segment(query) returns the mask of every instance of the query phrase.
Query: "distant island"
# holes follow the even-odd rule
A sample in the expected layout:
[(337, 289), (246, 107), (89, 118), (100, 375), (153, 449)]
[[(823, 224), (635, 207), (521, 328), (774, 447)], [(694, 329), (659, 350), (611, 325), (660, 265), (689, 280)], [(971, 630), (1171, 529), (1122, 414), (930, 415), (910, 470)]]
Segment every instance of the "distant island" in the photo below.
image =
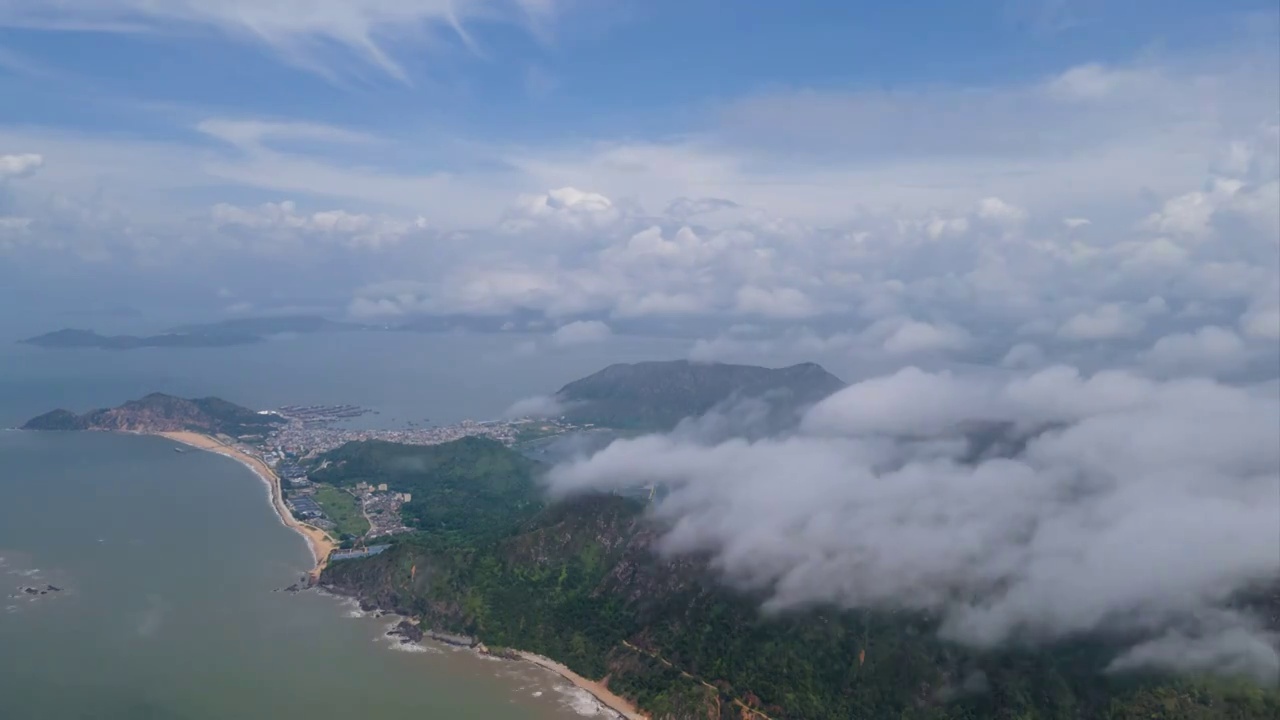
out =
[[(581, 314), (551, 319), (544, 312), (525, 308), (517, 308), (502, 314), (450, 313), (417, 314), (401, 318), (359, 321), (334, 320), (318, 315), (287, 315), (231, 318), (214, 322), (186, 323), (143, 334), (108, 334), (96, 329), (64, 328), (17, 341), (26, 344), (51, 349), (96, 348), (114, 350), (131, 350), (143, 348), (209, 348), (253, 344), (275, 335), (365, 331), (434, 334), (459, 332), (481, 334), (526, 333), (545, 333), (559, 325), (576, 321), (608, 320), (615, 332), (625, 335), (651, 333), (657, 325), (642, 320), (606, 318), (597, 314)], [(707, 329), (692, 323), (670, 320), (660, 324), (663, 333), (672, 337), (697, 338)], [(111, 313), (82, 312), (64, 315), (103, 316)]]
[[(544, 312), (523, 308), (518, 308), (503, 314), (444, 313), (414, 315), (393, 320), (356, 322), (329, 319), (318, 315), (294, 315), (233, 318), (214, 322), (182, 324), (147, 334), (106, 334), (94, 329), (64, 328), (17, 341), (24, 344), (53, 349), (90, 348), (129, 350), (144, 348), (206, 348), (254, 344), (276, 335), (366, 331), (435, 334), (459, 332), (482, 334), (518, 333), (544, 333), (558, 325), (576, 321), (602, 320), (600, 315), (584, 314), (550, 319)], [(654, 324), (632, 319), (608, 319), (615, 332), (622, 334), (641, 334), (654, 331)], [(706, 329), (687, 323), (668, 321), (661, 324), (663, 333), (673, 337), (699, 338)], [(111, 313), (69, 313), (83, 315), (106, 315)]]
[(95, 348), (115, 350), (128, 350), (142, 348), (201, 348), (246, 345), (260, 342), (272, 335), (291, 333), (299, 334), (373, 329), (368, 326), (332, 320), (317, 316), (304, 315), (230, 319), (212, 323), (182, 325), (154, 335), (103, 335), (94, 330), (66, 328), (21, 340), (20, 343), (47, 348)]
[(115, 350), (126, 350), (151, 347), (218, 347), (251, 344), (263, 340), (260, 336), (239, 333), (213, 335), (170, 333), (146, 336), (126, 335), (103, 335), (93, 330), (75, 329), (62, 329), (19, 341), (24, 344), (47, 348), (97, 348)]
[[(561, 673), (627, 718), (737, 720), (904, 718), (911, 720), (974, 720), (986, 718), (1146, 720), (1152, 718), (1244, 719), (1280, 716), (1280, 691), (1243, 681), (1203, 676), (1105, 673), (1117, 645), (1104, 636), (1077, 637), (1048, 646), (977, 649), (941, 639), (936, 618), (921, 612), (818, 607), (779, 615), (761, 614), (759, 596), (725, 587), (703, 557), (663, 557), (654, 550), (660, 527), (646, 510), (653, 500), (644, 494), (601, 494), (553, 504), (546, 500), (539, 478), (548, 469), (524, 451), (529, 441), (578, 431), (588, 423), (624, 429), (676, 427), (686, 416), (762, 395), (791, 408), (812, 403), (844, 386), (840, 380), (813, 363), (778, 369), (678, 361), (617, 365), (566, 385), (552, 396), (570, 408), (564, 418), (477, 423), (405, 433), (412, 443), (365, 438), (334, 444), (343, 431), (316, 429), (316, 417), (349, 413), (299, 407), (297, 417), (255, 411), (214, 398), (187, 400), (157, 393), (115, 408), (78, 415), (62, 409), (30, 420), (26, 429), (152, 432), (237, 458), (272, 483), (274, 505), (286, 523), (307, 535), (317, 556), (316, 583), (332, 592), (357, 598), (365, 610), (380, 609), (410, 618), (393, 631), (409, 643), (427, 637), (505, 658), (532, 661)], [(989, 446), (999, 440), (998, 428), (975, 428)], [(1280, 595), (1257, 598), (1276, 617)]]

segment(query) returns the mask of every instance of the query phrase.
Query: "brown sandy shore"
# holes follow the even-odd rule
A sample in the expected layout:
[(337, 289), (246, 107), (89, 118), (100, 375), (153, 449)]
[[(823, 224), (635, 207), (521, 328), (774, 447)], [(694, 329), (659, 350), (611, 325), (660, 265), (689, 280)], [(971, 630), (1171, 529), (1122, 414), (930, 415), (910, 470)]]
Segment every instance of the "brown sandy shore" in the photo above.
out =
[[(156, 432), (155, 434), (170, 440), (232, 458), (245, 465), (269, 485), (272, 504), (283, 523), (306, 537), (316, 563), (311, 575), (317, 580), (327, 561), (329, 555), (338, 545), (322, 530), (296, 520), (283, 502), (279, 477), (260, 459), (211, 436), (190, 431)], [(556, 673), (577, 687), (589, 693), (604, 705), (626, 720), (648, 720), (648, 716), (639, 711), (632, 703), (610, 691), (602, 682), (593, 681), (546, 657), (523, 651), (514, 651), (519, 658)]]
[(648, 716), (639, 711), (632, 703), (610, 691), (604, 683), (590, 680), (574, 672), (562, 664), (537, 654), (517, 650), (513, 653), (523, 660), (537, 665), (558, 674), (579, 688), (591, 694), (601, 703), (618, 714), (618, 716), (627, 720), (648, 720)]
[(195, 432), (176, 431), (154, 433), (170, 440), (232, 458), (248, 467), (269, 486), (272, 506), (284, 524), (304, 536), (315, 560), (312, 576), (317, 579), (326, 564), (330, 553), (337, 548), (337, 543), (324, 531), (295, 519), (283, 501), (279, 477), (261, 460), (213, 437)]

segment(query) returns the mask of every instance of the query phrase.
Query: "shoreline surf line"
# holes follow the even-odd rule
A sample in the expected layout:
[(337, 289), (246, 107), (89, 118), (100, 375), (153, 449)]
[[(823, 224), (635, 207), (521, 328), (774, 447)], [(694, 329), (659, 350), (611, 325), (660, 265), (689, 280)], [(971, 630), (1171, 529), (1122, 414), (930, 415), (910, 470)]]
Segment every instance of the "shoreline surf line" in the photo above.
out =
[(189, 431), (161, 431), (152, 434), (172, 441), (231, 458), (250, 469), (258, 478), (268, 486), (269, 501), (282, 524), (303, 536), (307, 543), (315, 564), (310, 572), (313, 582), (319, 579), (320, 574), (327, 564), (330, 553), (337, 548), (337, 543), (324, 531), (296, 519), (284, 503), (279, 478), (264, 461), (214, 437), (201, 433)]
[(529, 652), (514, 649), (509, 651), (520, 660), (530, 663), (557, 674), (578, 688), (593, 696), (599, 703), (625, 720), (649, 720), (649, 716), (639, 711), (634, 704), (613, 692), (601, 681), (593, 681), (574, 672), (564, 665), (544, 656)]

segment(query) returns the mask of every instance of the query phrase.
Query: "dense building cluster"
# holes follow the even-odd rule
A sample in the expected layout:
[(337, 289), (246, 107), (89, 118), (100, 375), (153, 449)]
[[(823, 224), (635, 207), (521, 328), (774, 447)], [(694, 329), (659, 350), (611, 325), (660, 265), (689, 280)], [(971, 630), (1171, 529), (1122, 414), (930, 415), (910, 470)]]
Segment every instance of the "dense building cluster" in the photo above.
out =
[[(553, 437), (578, 428), (564, 421), (532, 418), (481, 422), (469, 420), (446, 426), (409, 427), (400, 429), (358, 429), (336, 426), (340, 421), (361, 416), (369, 412), (353, 406), (292, 406), (264, 412), (284, 418), (287, 422), (254, 445), (241, 445), (238, 449), (263, 459), (280, 478), (287, 505), (294, 516), (324, 530), (333, 531), (336, 525), (315, 497), (317, 486), (307, 475), (307, 460), (351, 442), (375, 440), (414, 445), (435, 445), (470, 437), (484, 437), (509, 445)], [(412, 494), (391, 491), (385, 483), (374, 485), (362, 482), (350, 490), (370, 527), (361, 539), (368, 540), (411, 531), (403, 522), (402, 507), (412, 501)]]
[(305, 457), (335, 449), (348, 442), (378, 440), (405, 444), (424, 445), (438, 444), (474, 436), (485, 437), (510, 445), (515, 443), (530, 433), (531, 426), (537, 425), (543, 434), (556, 434), (572, 428), (568, 425), (557, 421), (540, 421), (522, 420), (481, 422), (468, 420), (453, 425), (416, 427), (393, 429), (361, 429), (336, 427), (331, 424), (317, 424), (313, 421), (298, 421), (290, 418), (290, 422), (273, 434), (268, 443), (283, 456)]

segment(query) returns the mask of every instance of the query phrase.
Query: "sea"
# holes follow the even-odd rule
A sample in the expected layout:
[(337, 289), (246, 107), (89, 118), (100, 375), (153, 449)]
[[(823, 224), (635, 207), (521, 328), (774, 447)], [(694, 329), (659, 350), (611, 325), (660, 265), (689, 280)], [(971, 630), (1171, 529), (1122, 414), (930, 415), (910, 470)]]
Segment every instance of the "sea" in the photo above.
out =
[[(147, 720), (417, 718), (546, 719), (610, 717), (590, 696), (549, 672), (528, 664), (486, 658), (464, 649), (428, 644), (404, 645), (386, 632), (399, 618), (363, 613), (350, 601), (314, 590), (287, 592), (312, 564), (303, 538), (284, 527), (269, 506), (265, 484), (232, 459), (197, 451), (179, 452), (161, 438), (102, 433), (40, 433), (0, 430), (0, 720)], [(508, 336), (379, 333), (281, 337), (257, 345), (214, 349), (52, 350), (23, 346), (0, 337), (0, 429), (58, 406), (80, 412), (160, 391), (186, 396), (215, 395), (259, 410), (291, 404), (352, 404), (377, 411), (380, 424), (495, 418), (514, 400), (546, 393), (613, 362), (685, 356), (688, 344), (645, 338), (618, 338), (591, 346), (566, 349)]]

